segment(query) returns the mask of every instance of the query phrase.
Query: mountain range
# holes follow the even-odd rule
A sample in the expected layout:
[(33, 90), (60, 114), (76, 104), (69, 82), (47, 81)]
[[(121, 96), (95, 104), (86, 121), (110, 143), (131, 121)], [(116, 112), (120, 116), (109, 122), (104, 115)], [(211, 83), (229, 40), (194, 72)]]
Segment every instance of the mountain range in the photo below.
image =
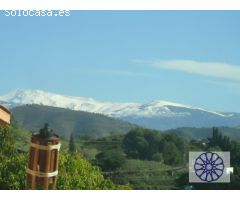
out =
[(82, 111), (74, 111), (69, 109), (61, 108), (39, 105), (25, 105), (12, 108), (11, 111), (13, 115), (13, 122), (22, 127), (33, 132), (38, 132), (42, 128), (45, 123), (48, 123), (55, 133), (66, 139), (70, 139), (70, 134), (73, 134), (75, 139), (83, 135), (86, 136), (106, 136), (112, 134), (125, 134), (132, 129), (137, 127), (137, 126), (127, 122), (100, 114), (91, 113)]
[(30, 104), (34, 104), (54, 107), (63, 108), (76, 111), (81, 111), (105, 115), (109, 117), (124, 120), (148, 128), (152, 128), (162, 130), (171, 129), (181, 127), (201, 127), (224, 126), (229, 126), (231, 127), (240, 125), (240, 113), (228, 113), (218, 112), (196, 107), (164, 101), (155, 101), (143, 104), (139, 103), (120, 103), (104, 101), (98, 101), (91, 98), (67, 96), (52, 93), (39, 90), (32, 90), (18, 89), (0, 97), (0, 104), (1, 104), (11, 109), (20, 106)]

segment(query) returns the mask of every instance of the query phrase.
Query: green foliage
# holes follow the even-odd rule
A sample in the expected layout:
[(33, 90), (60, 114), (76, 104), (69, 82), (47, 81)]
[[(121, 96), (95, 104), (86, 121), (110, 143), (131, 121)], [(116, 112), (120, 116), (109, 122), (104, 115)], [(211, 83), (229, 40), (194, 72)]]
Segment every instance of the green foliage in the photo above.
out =
[(207, 150), (211, 152), (213, 152), (216, 151), (214, 152), (218, 151), (222, 151), (220, 147), (218, 146), (211, 146), (213, 147), (209, 147)]
[[(116, 184), (124, 185), (129, 184), (135, 189), (174, 189), (175, 187), (174, 183), (175, 175), (173, 177), (171, 171), (171, 167), (164, 164), (161, 153), (158, 152), (153, 154), (152, 158), (149, 160), (142, 160), (136, 159), (126, 158), (124, 164), (120, 167), (114, 170), (107, 170), (103, 172), (104, 176), (109, 178)], [(120, 152), (125, 150), (123, 143), (125, 136), (123, 135), (114, 135), (90, 140), (82, 143), (82, 148), (84, 151), (88, 151), (93, 148), (97, 152), (103, 152), (110, 153), (119, 150)], [(142, 132), (144, 136), (145, 140), (152, 144), (155, 142), (153, 141), (160, 141), (163, 137), (159, 132), (145, 129), (143, 129)], [(156, 142), (155, 147), (159, 148), (158, 142)], [(155, 159), (159, 161), (150, 161)], [(145, 135), (146, 132), (149, 133)], [(95, 164), (97, 162), (92, 162)]]
[(0, 189), (25, 189), (25, 175), (26, 173), (25, 168), (27, 161), (26, 155), (25, 154), (21, 154), (17, 152), (14, 146), (14, 140), (12, 132), (10, 127), (8, 126), (1, 126), (0, 129)]
[(8, 155), (10, 156), (15, 152), (14, 145), (14, 140), (9, 126), (0, 126), (0, 154)]
[(172, 168), (162, 163), (154, 161), (140, 160), (131, 159), (127, 159), (125, 164), (122, 167), (122, 168), (111, 173), (106, 173), (105, 176), (107, 176), (111, 178), (116, 184), (130, 184), (133, 188), (134, 189), (174, 189), (174, 182), (173, 182), (175, 177), (169, 176), (167, 172), (169, 170)]
[(97, 164), (103, 169), (101, 170), (108, 171), (115, 170), (120, 168), (125, 164), (125, 160), (126, 161), (122, 151), (118, 149), (114, 150), (111, 150), (102, 152), (96, 155)]
[(138, 128), (133, 130), (132, 130), (124, 137), (123, 142), (123, 147), (128, 157), (130, 158), (146, 160), (155, 160), (164, 161), (164, 163), (171, 165), (179, 164), (183, 162), (184, 152), (185, 148), (184, 147), (184, 141), (175, 134), (160, 134), (160, 132), (155, 131), (147, 129)]
[[(239, 165), (240, 157), (240, 142), (235, 141), (231, 141), (231, 151), (230, 149), (231, 155), (231, 163), (235, 165)], [(239, 173), (240, 175), (240, 171), (239, 169)]]
[(210, 142), (209, 143), (209, 148), (207, 149), (215, 149), (225, 151), (230, 151), (231, 155), (231, 164), (235, 165), (238, 164), (239, 164), (240, 156), (240, 142), (238, 141), (231, 141), (229, 137), (225, 136), (224, 136), (220, 133), (218, 128), (213, 128), (212, 137), (213, 138), (209, 138)]
[(81, 147), (80, 152), (86, 159), (90, 161), (94, 161), (96, 156), (99, 152), (96, 148), (88, 148), (84, 147), (86, 148), (82, 148)]
[[(92, 135), (82, 135), (80, 139), (75, 138), (74, 145), (81, 154), (74, 153), (68, 154), (69, 141), (62, 140), (65, 152), (61, 149), (59, 165), (59, 172), (57, 185), (57, 189), (130, 189), (129, 185), (135, 189), (184, 189), (189, 187), (187, 167), (183, 163), (187, 161), (188, 155), (188, 151), (220, 151), (222, 150), (231, 151), (231, 164), (234, 168), (234, 174), (231, 175), (231, 184), (193, 184), (194, 189), (240, 189), (240, 168), (239, 164), (240, 156), (240, 142), (231, 140), (227, 136), (222, 134), (222, 129), (215, 130), (214, 135), (212, 132), (212, 138), (204, 139), (192, 141), (182, 138), (172, 132), (162, 132), (139, 128), (131, 131), (125, 135), (117, 135), (113, 134), (105, 137), (96, 137)], [(20, 153), (13, 147), (23, 150), (28, 150), (29, 146), (30, 133), (24, 129), (17, 127), (1, 127), (0, 132), (0, 178), (0, 189), (25, 189), (25, 168), (27, 161), (27, 155)], [(105, 172), (102, 173), (98, 167), (93, 166), (98, 163)], [(124, 156), (123, 152), (127, 153), (127, 160)], [(92, 161), (93, 165), (88, 162), (86, 158)], [(97, 154), (97, 162), (95, 162)], [(122, 162), (118, 162), (123, 158)]]
[(14, 136), (14, 145), (17, 150), (22, 150), (20, 151), (28, 152), (29, 150), (29, 142), (32, 134), (27, 130), (17, 126), (18, 127), (11, 126), (10, 129), (10, 131), (12, 135), (13, 138)]
[(128, 186), (118, 186), (112, 183), (112, 182), (113, 181), (104, 179), (104, 178), (100, 171), (97, 167), (93, 167), (88, 161), (79, 154), (73, 154), (61, 153), (59, 164), (59, 172), (57, 185), (57, 189), (67, 190), (71, 189), (71, 190), (75, 189), (76, 190), (88, 190), (111, 189), (130, 189), (130, 187)]
[(162, 162), (163, 160), (163, 154), (161, 153), (156, 152), (158, 153), (153, 154), (152, 159), (154, 161)]
[(154, 135), (156, 131), (152, 131), (147, 129), (138, 128), (132, 130), (128, 133), (125, 136), (123, 140), (123, 147), (128, 157), (136, 159), (151, 159), (153, 153), (154, 154), (158, 149), (158, 141), (154, 139), (153, 133)]
[(0, 161), (1, 159), (0, 166), (0, 189), (9, 190), (21, 190), (25, 189), (26, 183), (26, 170), (27, 158), (26, 154), (16, 154), (10, 156), (0, 155)]
[[(97, 167), (93, 167), (88, 161), (79, 154), (75, 153), (66, 153), (61, 152), (60, 155), (59, 168), (59, 172), (57, 186), (58, 189), (123, 189), (130, 189), (130, 186), (126, 185), (120, 186), (121, 185), (116, 185), (110, 180), (106, 180), (101, 173), (101, 172)], [(26, 153), (19, 153), (16, 149), (14, 145), (15, 139), (13, 136), (16, 128), (6, 126), (2, 127), (1, 125), (0, 130), (0, 189), (8, 190), (9, 189), (13, 190), (26, 189), (26, 167), (28, 160)]]
[(178, 164), (182, 162), (182, 156), (181, 152), (177, 149), (176, 145), (172, 142), (167, 142), (169, 143), (165, 143), (163, 151), (163, 155), (164, 163), (166, 164), (173, 165)]
[(71, 134), (69, 144), (69, 152), (72, 153), (76, 152), (75, 142), (74, 139), (73, 134)]
[(190, 188), (188, 177), (188, 169), (185, 165), (188, 159), (188, 151), (203, 151), (207, 150), (212, 151), (218, 151), (224, 149), (231, 152), (231, 164), (234, 164), (234, 174), (231, 175), (231, 184), (193, 184), (193, 189), (239, 189), (240, 177), (239, 163), (240, 157), (240, 143), (237, 141), (232, 141), (227, 137), (221, 136), (220, 131), (212, 137), (215, 142), (211, 144), (211, 138), (199, 140), (192, 141), (181, 138), (177, 135), (170, 132), (161, 132), (138, 128), (131, 131), (128, 134), (119, 136), (116, 135), (99, 138), (90, 138), (86, 141), (82, 142), (84, 152), (90, 149), (95, 150), (91, 158), (99, 152), (101, 152), (98, 159), (105, 161), (104, 157), (109, 154), (117, 149), (121, 149), (127, 154), (127, 158), (124, 164), (120, 168), (112, 169), (103, 168), (105, 169), (104, 176), (109, 178), (116, 184), (130, 184), (135, 189), (183, 189)]
[(223, 138), (221, 133), (220, 135), (218, 128), (213, 128), (212, 138), (210, 138), (210, 144), (208, 145), (213, 146), (221, 146), (223, 141)]

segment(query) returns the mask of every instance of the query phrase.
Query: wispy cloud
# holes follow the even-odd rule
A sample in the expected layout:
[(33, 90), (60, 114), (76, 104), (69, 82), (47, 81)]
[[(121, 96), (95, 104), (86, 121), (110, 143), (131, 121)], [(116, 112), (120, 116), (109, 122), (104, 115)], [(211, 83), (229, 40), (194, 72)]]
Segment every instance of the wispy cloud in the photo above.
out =
[(156, 60), (158, 61), (145, 61), (145, 63), (160, 69), (172, 70), (185, 72), (186, 73), (196, 74), (204, 76), (208, 76), (213, 77), (225, 79), (237, 81), (240, 81), (240, 65), (233, 65), (224, 63), (214, 62), (202, 62), (191, 60), (172, 60), (162, 61)]

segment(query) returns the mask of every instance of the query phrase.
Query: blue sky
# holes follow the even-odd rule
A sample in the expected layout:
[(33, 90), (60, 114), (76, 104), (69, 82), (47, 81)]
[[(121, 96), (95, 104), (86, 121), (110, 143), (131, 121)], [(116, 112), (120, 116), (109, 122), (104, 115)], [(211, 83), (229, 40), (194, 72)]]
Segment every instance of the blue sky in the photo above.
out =
[(240, 11), (72, 11), (70, 17), (5, 17), (2, 10), (0, 14), (0, 69), (1, 73), (0, 96), (16, 88), (37, 89), (68, 95), (90, 97), (100, 100), (107, 100), (121, 102), (147, 102), (155, 100), (163, 100), (192, 105), (219, 111), (231, 111), (240, 112)]

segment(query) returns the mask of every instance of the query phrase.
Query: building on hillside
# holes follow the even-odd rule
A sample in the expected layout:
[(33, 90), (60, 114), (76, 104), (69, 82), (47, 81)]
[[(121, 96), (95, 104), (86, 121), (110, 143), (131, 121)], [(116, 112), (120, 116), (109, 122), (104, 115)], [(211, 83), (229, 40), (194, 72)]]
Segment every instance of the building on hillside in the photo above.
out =
[(10, 124), (10, 122), (11, 114), (9, 110), (4, 107), (0, 105), (0, 126), (3, 125)]

